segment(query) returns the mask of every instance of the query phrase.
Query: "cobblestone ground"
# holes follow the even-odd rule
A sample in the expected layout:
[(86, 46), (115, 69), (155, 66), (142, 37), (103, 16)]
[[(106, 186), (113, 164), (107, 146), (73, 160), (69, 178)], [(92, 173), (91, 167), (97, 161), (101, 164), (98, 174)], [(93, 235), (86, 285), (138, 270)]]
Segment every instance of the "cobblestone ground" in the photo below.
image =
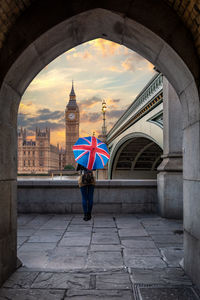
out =
[(153, 215), (95, 215), (91, 221), (86, 222), (82, 220), (82, 215), (26, 215), (18, 216), (18, 256), (23, 263), (22, 267), (15, 272), (0, 290), (0, 299), (23, 300), (41, 300), (45, 299), (52, 300), (56, 299), (93, 300), (97, 299), (152, 300), (166, 299), (175, 300), (198, 300), (199, 292), (185, 274), (179, 263), (183, 257), (183, 241), (182, 222), (174, 220), (169, 220)]

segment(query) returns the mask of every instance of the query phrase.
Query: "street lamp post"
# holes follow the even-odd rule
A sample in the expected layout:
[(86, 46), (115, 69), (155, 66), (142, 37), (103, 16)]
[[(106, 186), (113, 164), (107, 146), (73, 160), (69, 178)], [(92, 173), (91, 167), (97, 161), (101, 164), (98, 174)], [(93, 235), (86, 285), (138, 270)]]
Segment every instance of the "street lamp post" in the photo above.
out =
[(106, 104), (106, 102), (103, 98), (102, 104), (102, 108), (103, 120), (102, 133), (103, 137), (106, 137), (107, 131), (105, 120), (106, 120), (105, 116), (107, 107)]
[[(106, 127), (106, 111), (107, 107), (106, 102), (103, 98), (102, 103), (102, 111), (103, 119), (102, 134), (97, 137), (101, 140), (101, 141), (106, 143), (107, 128)], [(97, 179), (107, 179), (108, 177), (107, 165), (103, 167), (105, 168), (104, 169), (98, 170), (97, 171)]]

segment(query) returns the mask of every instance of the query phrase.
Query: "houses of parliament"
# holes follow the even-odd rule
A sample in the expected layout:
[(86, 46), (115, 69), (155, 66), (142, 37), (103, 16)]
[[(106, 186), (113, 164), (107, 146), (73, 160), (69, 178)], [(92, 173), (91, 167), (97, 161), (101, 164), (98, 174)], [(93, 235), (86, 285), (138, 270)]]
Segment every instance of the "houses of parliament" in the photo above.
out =
[(55, 146), (50, 143), (50, 128), (46, 128), (45, 130), (41, 130), (40, 128), (36, 128), (35, 135), (35, 140), (27, 139), (26, 129), (21, 128), (18, 134), (18, 174), (47, 174), (53, 170), (63, 170), (66, 165), (71, 165), (75, 167), (75, 161), (73, 153), (72, 147), (75, 143), (79, 137), (79, 126), (80, 122), (79, 109), (76, 100), (76, 95), (74, 91), (73, 81), (71, 91), (69, 95), (69, 100), (66, 106), (65, 113), (65, 149), (60, 148), (59, 145)]

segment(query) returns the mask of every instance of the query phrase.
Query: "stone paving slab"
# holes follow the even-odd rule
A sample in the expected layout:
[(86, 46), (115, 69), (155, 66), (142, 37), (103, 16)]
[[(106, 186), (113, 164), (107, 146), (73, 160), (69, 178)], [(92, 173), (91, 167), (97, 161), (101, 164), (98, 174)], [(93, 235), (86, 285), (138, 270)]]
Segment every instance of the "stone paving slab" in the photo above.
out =
[(47, 250), (51, 249), (51, 250), (55, 248), (57, 244), (58, 243), (53, 243), (53, 242), (51, 243), (47, 242), (45, 243), (41, 242), (42, 243), (33, 242), (35, 243), (27, 242), (23, 244), (20, 248), (19, 253), (23, 252), (34, 251), (40, 251)]
[(151, 256), (145, 257), (147, 256), (128, 256), (130, 257), (124, 256), (125, 265), (129, 266), (130, 267), (144, 269), (164, 268), (168, 265), (159, 257), (155, 256), (149, 257)]
[(190, 285), (192, 284), (190, 279), (189, 278), (185, 273), (183, 269), (179, 268), (172, 268), (152, 269), (137, 269), (131, 268), (132, 279), (133, 283), (146, 284), (156, 284), (177, 285)]
[(20, 247), (26, 240), (27, 242), (28, 236), (24, 236), (22, 237), (18, 236), (17, 239), (17, 246)]
[(3, 287), (8, 288), (30, 288), (33, 282), (36, 278), (38, 276), (39, 272), (29, 272), (31, 271), (21, 272), (17, 271), (4, 283)]
[(142, 227), (137, 229), (134, 228), (126, 230), (128, 229), (120, 229), (119, 232), (119, 236), (122, 237), (129, 237), (142, 236), (140, 237), (144, 236), (148, 236), (148, 234), (145, 229), (144, 230)]
[(83, 226), (77, 225), (70, 225), (67, 230), (69, 232), (91, 232), (92, 230), (92, 224), (90, 225), (81, 225)]
[(145, 248), (150, 249), (156, 249), (156, 246), (154, 242), (153, 241), (145, 240), (122, 240), (122, 245), (128, 248), (143, 249)]
[(184, 257), (184, 253), (183, 249), (179, 248), (160, 248), (161, 254), (163, 258), (166, 262), (169, 267), (178, 267), (180, 266), (180, 262), (183, 258)]
[(135, 256), (143, 256), (147, 257), (149, 256), (153, 257), (151, 256), (156, 256), (161, 257), (161, 255), (160, 251), (156, 248), (140, 248), (136, 249), (128, 248), (124, 248), (123, 251), (124, 256), (126, 259), (130, 259)]
[(60, 218), (56, 216), (53, 216), (52, 218), (41, 227), (41, 229), (65, 229), (69, 224), (72, 218), (72, 216), (61, 216)]
[(81, 237), (85, 237), (90, 238), (91, 236), (92, 229), (91, 231), (87, 232), (89, 231), (84, 232), (80, 231), (66, 231), (63, 236), (63, 238), (69, 238), (67, 237), (73, 238), (74, 238), (74, 237), (79, 239)]
[(120, 245), (110, 244), (111, 245), (107, 244), (102, 245), (96, 244), (91, 244), (89, 251), (99, 252), (106, 251), (119, 251), (117, 252), (121, 251), (122, 248), (123, 250), (123, 246), (119, 244)]
[(36, 251), (30, 250), (32, 251), (28, 251), (22, 252), (23, 251), (18, 251), (18, 256), (21, 261), (22, 261), (23, 265), (29, 268), (37, 268), (41, 269), (42, 268), (46, 268), (48, 260), (48, 252), (46, 251)]
[(109, 233), (111, 235), (114, 233), (118, 232), (117, 228), (115, 227), (93, 227), (93, 231), (91, 232), (96, 233)]
[(77, 238), (77, 236), (74, 236), (64, 237), (59, 244), (59, 246), (81, 246), (79, 247), (84, 246), (88, 246), (89, 248), (91, 237), (86, 236), (82, 235), (81, 237), (80, 234)]
[[(85, 225), (86, 223), (83, 219), (83, 218), (82, 214), (81, 216), (75, 216), (72, 220), (70, 224), (73, 225)], [(93, 223), (93, 219), (89, 220), (91, 221), (87, 221), (87, 225), (88, 224), (92, 224)]]
[(52, 218), (52, 215), (44, 214), (46, 215), (37, 215), (31, 220), (27, 223), (26, 224), (26, 228), (35, 228), (37, 229), (41, 227)]
[(101, 244), (99, 245), (106, 244), (118, 244), (120, 243), (119, 238), (117, 234), (118, 233), (111, 233), (113, 234), (107, 233), (103, 233), (97, 232), (99, 233), (93, 233), (92, 240), (92, 244)]
[(58, 242), (61, 238), (61, 235), (52, 235), (50, 234), (48, 235), (35, 234), (31, 236), (27, 241), (27, 242), (36, 243), (54, 243)]
[(18, 237), (25, 237), (33, 235), (36, 231), (38, 229), (29, 229), (22, 227), (24, 228), (19, 228), (18, 231)]
[(152, 235), (151, 233), (151, 236), (155, 243), (166, 243), (167, 240), (168, 244), (170, 243), (173, 244), (173, 243), (177, 244), (178, 243), (182, 244), (183, 242), (183, 235), (162, 235), (164, 234), (158, 235)]
[(147, 287), (142, 287), (140, 288), (139, 289), (140, 296), (141, 298), (139, 299), (146, 300), (171, 300), (197, 300), (199, 299), (191, 288), (185, 287), (160, 287), (151, 287), (153, 288)]
[(109, 274), (97, 275), (96, 278), (96, 289), (108, 289), (115, 290), (113, 289), (121, 290), (119, 289), (125, 290), (130, 289), (132, 288), (129, 276), (129, 274), (125, 274), (121, 273), (123, 274)]
[(71, 288), (76, 289), (89, 289), (90, 287), (90, 275), (88, 274), (81, 274), (61, 273), (57, 273), (41, 272), (32, 285), (32, 288), (52, 289), (67, 289)]
[(39, 289), (40, 290), (32, 289), (4, 289), (4, 288), (0, 290), (0, 299), (3, 300), (40, 300), (62, 300), (64, 296), (65, 292), (64, 290), (46, 290), (48, 289), (43, 290)]
[(17, 223), (19, 228), (19, 226), (24, 226), (29, 222), (37, 216), (34, 214), (19, 214), (17, 218)]
[(73, 291), (74, 290), (69, 290), (67, 293), (67, 297), (64, 298), (64, 300), (69, 300), (67, 299), (76, 300), (119, 300), (117, 299), (124, 300), (133, 300), (133, 296), (131, 291), (117, 290), (87, 290), (81, 291), (77, 290)]
[(95, 268), (93, 269), (99, 268), (103, 268), (107, 269), (112, 268), (116, 268), (123, 267), (123, 261), (122, 257), (121, 252), (109, 252), (104, 251), (100, 252), (89, 252), (87, 264), (87, 268)]
[(116, 220), (117, 226), (117, 228), (122, 229), (131, 228), (138, 229), (142, 228), (142, 227), (141, 223), (137, 221), (133, 221), (127, 222), (128, 221), (124, 222), (117, 222)]
[(57, 247), (57, 248), (49, 252), (48, 260), (46, 264), (46, 268), (58, 270), (59, 270), (80, 269), (85, 267), (85, 266), (87, 259), (87, 252), (88, 248), (86, 247)]

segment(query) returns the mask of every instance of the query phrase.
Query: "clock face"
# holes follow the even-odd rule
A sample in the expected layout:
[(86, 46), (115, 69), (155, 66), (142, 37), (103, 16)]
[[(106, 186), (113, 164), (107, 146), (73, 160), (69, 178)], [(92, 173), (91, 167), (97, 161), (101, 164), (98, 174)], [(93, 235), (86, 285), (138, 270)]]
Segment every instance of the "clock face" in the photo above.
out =
[(75, 116), (75, 114), (74, 113), (70, 113), (69, 112), (68, 117), (70, 120), (74, 120)]

